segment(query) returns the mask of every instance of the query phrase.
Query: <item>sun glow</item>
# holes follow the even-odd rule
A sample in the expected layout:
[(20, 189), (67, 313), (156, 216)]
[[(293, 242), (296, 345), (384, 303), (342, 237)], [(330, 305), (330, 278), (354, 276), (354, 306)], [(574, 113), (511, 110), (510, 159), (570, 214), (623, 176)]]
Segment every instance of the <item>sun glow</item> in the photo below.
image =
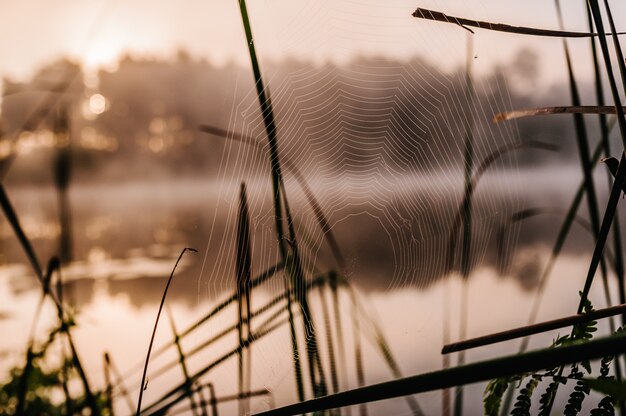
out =
[(103, 39), (97, 42), (85, 52), (81, 54), (80, 58), (87, 70), (95, 70), (103, 68), (107, 70), (115, 70), (117, 67), (118, 61), (125, 49), (123, 43), (123, 39)]

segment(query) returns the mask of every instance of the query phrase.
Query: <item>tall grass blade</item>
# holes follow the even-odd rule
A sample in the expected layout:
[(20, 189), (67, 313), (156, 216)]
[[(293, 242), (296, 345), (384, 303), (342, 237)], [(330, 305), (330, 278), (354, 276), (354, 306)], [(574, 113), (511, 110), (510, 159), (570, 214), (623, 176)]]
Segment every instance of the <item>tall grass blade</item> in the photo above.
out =
[[(246, 190), (246, 186), (243, 181), (240, 188), (240, 194), (239, 209), (237, 231), (236, 284), (238, 296), (238, 333), (240, 344), (249, 338), (251, 334), (250, 328), (251, 320), (250, 296), (251, 278), (252, 273), (251, 268), (251, 253), (250, 222)], [(250, 348), (239, 351), (239, 369), (238, 373), (239, 383), (239, 394), (250, 390)], [(244, 415), (248, 413), (249, 407), (249, 400), (245, 399), (239, 402), (239, 411), (240, 415)]]
[[(597, 240), (600, 226), (599, 223), (599, 212), (596, 193), (593, 178), (593, 168), (591, 164), (586, 126), (583, 115), (579, 113), (573, 114), (574, 120), (577, 142), (585, 186), (587, 203), (590, 221), (595, 238)], [(574, 75), (572, 63), (568, 46), (566, 40), (563, 38), (563, 45), (565, 56), (571, 97), (573, 106), (581, 106), (580, 97), (576, 80)], [(603, 256), (600, 260), (600, 265), (605, 297), (608, 306), (612, 305), (610, 294), (606, 264)], [(556, 10), (560, 28), (563, 29), (564, 23), (560, 6), (560, 0), (555, 0)], [(611, 329), (611, 333), (614, 332), (614, 325), (612, 317), (610, 320)]]
[(159, 320), (165, 301), (166, 296), (175, 271), (183, 255), (188, 251), (193, 252), (198, 252), (194, 249), (185, 247), (181, 252), (167, 281), (158, 310), (147, 353), (141, 382), (140, 386), (136, 412), (136, 416), (139, 416), (141, 412), (141, 408), (143, 393), (146, 387), (146, 378), (149, 361)]
[(280, 182), (282, 181), (282, 174), (279, 156), (277, 137), (277, 131), (273, 112), (271, 104), (263, 83), (260, 67), (257, 57), (246, 4), (245, 0), (239, 0), (240, 11), (244, 28), (249, 53), (254, 76), (256, 89), (262, 116), (270, 149), (270, 159), (274, 204), (276, 231), (282, 261), (286, 260), (287, 252), (283, 235), (282, 211)]
[[(626, 178), (626, 166), (624, 154), (623, 153), (611, 192), (597, 242), (582, 293), (578, 309), (579, 314), (581, 312), (588, 295), (595, 272), (600, 261), (608, 233), (612, 224), (621, 191), (621, 186)], [(620, 97), (617, 88), (617, 84), (613, 75), (611, 61), (607, 43), (604, 34), (604, 28), (598, 5), (597, 0), (589, 0), (589, 4), (593, 15), (595, 24), (600, 37), (599, 37), (614, 102), (617, 119), (625, 151), (626, 149), (626, 120), (623, 109), (620, 104)], [(618, 38), (613, 38), (618, 55), (621, 56)], [(620, 71), (624, 76), (624, 62), (617, 62), (620, 67)], [(626, 88), (626, 79), (622, 79), (625, 90)], [(610, 9), (607, 2), (607, 12), (610, 13)]]
[[(281, 260), (286, 263), (288, 258), (283, 229), (282, 202), (287, 206), (287, 198), (283, 195), (281, 199), (281, 190), (284, 194), (284, 188), (281, 189), (282, 181), (282, 176), (277, 138), (277, 133), (273, 110), (269, 96), (265, 90), (256, 53), (245, 0), (239, 0), (240, 9), (253, 71), (258, 98), (270, 149), (270, 159), (272, 183), (274, 198), (274, 204), (276, 232)], [(294, 244), (295, 252), (291, 255), (294, 265), (295, 275), (291, 276), (292, 282), (285, 278), (285, 285), (286, 289), (294, 285), (294, 294), (302, 307), (305, 334), (310, 335), (306, 337), (305, 341), (309, 363), (311, 385), (314, 395), (325, 394), (326, 390), (323, 380), (323, 372), (317, 351), (314, 327), (311, 321), (312, 317), (309, 312), (305, 292), (303, 297), (298, 291), (298, 286), (303, 286), (301, 267), (294, 236), (290, 231), (290, 238)], [(295, 355), (298, 350), (297, 341), (291, 313), (291, 306), (289, 302), (288, 306), (290, 317), (292, 347)], [(302, 374), (300, 368), (294, 368), (299, 396), (304, 391), (298, 374)], [(288, 212), (287, 219), (288, 223), (293, 223)], [(297, 361), (294, 354), (294, 363), (299, 363), (299, 357)], [(317, 380), (318, 376), (320, 380), (319, 385)]]
[(16, 414), (21, 414), (24, 410), (26, 402), (26, 394), (28, 386), (28, 380), (32, 369), (34, 356), (33, 351), (35, 340), (36, 329), (41, 315), (41, 311), (46, 297), (49, 291), (51, 278), (53, 274), (60, 266), (58, 258), (54, 257), (49, 262), (42, 283), (42, 295), (37, 305), (29, 333), (29, 337), (26, 356), (26, 363), (22, 371), (18, 385), (18, 389), (16, 410)]
[[(618, 279), (620, 304), (626, 303), (626, 286), (624, 274), (624, 265), (619, 216), (617, 214), (614, 219), (613, 230), (613, 239), (615, 258), (615, 271)], [(603, 84), (600, 69), (598, 54), (595, 39), (590, 38), (590, 43), (592, 54), (594, 70), (594, 81), (596, 100), (598, 106), (604, 106), (605, 102)], [(601, 141), (605, 157), (611, 157), (611, 148), (609, 138), (609, 127), (607, 118), (605, 114), (599, 114), (599, 124), (601, 136)], [(593, 18), (589, 8), (585, 6), (589, 31), (593, 33)], [(609, 190), (612, 185), (613, 178), (609, 171), (607, 175)], [(622, 325), (626, 324), (626, 315), (622, 315)]]

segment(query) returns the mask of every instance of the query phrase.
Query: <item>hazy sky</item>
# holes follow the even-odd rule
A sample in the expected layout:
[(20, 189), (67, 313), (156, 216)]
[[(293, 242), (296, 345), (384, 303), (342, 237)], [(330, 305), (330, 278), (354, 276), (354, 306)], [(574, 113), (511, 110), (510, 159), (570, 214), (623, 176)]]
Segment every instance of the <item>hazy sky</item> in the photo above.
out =
[[(131, 0), (1, 0), (0, 5), (1, 26), (3, 34), (0, 38), (0, 75), (19, 79), (27, 76), (38, 66), (64, 54), (78, 57), (90, 67), (113, 63), (124, 51), (170, 57), (178, 47), (187, 49), (197, 56), (206, 57), (220, 64), (230, 60), (249, 64), (237, 0), (183, 0), (175, 1)], [(547, 0), (363, 0), (359, 1), (347, 0), (255, 0), (248, 3), (257, 50), (262, 59), (310, 58), (318, 62), (329, 60), (342, 61), (358, 55), (371, 55), (402, 58), (421, 55), (433, 63), (449, 69), (461, 64), (465, 57), (465, 31), (457, 26), (415, 19), (411, 15), (417, 6), (443, 11), (451, 15), (511, 24), (557, 29), (554, 2)], [(496, 63), (508, 63), (523, 46), (533, 49), (541, 58), (542, 84), (564, 77), (562, 46), (560, 40), (521, 36), (477, 30), (475, 37), (476, 71), (483, 72)], [(564, 0), (567, 30), (586, 30), (583, 1)], [(588, 76), (591, 69), (586, 58), (589, 48), (588, 40), (570, 40), (570, 45), (574, 49), (577, 75)], [(613, 1), (614, 13), (622, 30), (626, 24), (618, 18), (626, 14), (626, 2)]]

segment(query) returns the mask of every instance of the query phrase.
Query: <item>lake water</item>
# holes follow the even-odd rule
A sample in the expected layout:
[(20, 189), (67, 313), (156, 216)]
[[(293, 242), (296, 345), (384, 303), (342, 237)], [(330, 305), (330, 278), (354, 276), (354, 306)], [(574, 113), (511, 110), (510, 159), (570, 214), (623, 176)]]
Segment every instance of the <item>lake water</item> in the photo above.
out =
[[(91, 382), (96, 386), (103, 386), (102, 357), (107, 350), (125, 378), (135, 401), (150, 334), (166, 280), (182, 247), (193, 247), (200, 252), (187, 255), (177, 270), (167, 301), (178, 330), (182, 331), (235, 291), (235, 240), (239, 182), (212, 180), (189, 180), (71, 187), (74, 262), (64, 266), (65, 296), (78, 311), (78, 325), (73, 334)], [(355, 288), (370, 321), (379, 324), (404, 376), (442, 368), (443, 318), (449, 314), (450, 342), (458, 339), (462, 277), (444, 272), (449, 228), (458, 205), (462, 179), (452, 175), (427, 177), (361, 181), (356, 177), (333, 181), (317, 177), (309, 182), (329, 220), (347, 263), (342, 272)], [(468, 337), (476, 336), (527, 324), (537, 279), (561, 220), (551, 215), (512, 227), (506, 241), (514, 254), (503, 276), (498, 271), (497, 229), (514, 212), (532, 206), (566, 206), (577, 185), (579, 177), (573, 168), (558, 172), (536, 171), (523, 174), (506, 172), (485, 179), (476, 193), (473, 254), (474, 268), (469, 278)], [(23, 362), (28, 333), (41, 292), (6, 220), (0, 224), (3, 264), (0, 276), (0, 344), (2, 373)], [(252, 399), (252, 412), (296, 401), (288, 325), (284, 325), (252, 345), (252, 389), (268, 388), (273, 395)], [(550, 279), (539, 315), (541, 320), (574, 314), (593, 242), (585, 232), (576, 228)], [(42, 263), (56, 253), (59, 239), (55, 192), (49, 188), (8, 187), (8, 192)], [(253, 273), (257, 273), (278, 262), (269, 185), (265, 180), (247, 180), (253, 239)], [(337, 267), (304, 196), (294, 181), (288, 180), (287, 187), (306, 266), (323, 272)], [(393, 378), (373, 340), (373, 325), (362, 319), (365, 380), (368, 384)], [(345, 373), (339, 375), (340, 390), (357, 387), (349, 294), (342, 292), (339, 297), (346, 351)], [(234, 303), (182, 341), (183, 350), (189, 351), (236, 322), (237, 310)], [(237, 393), (237, 359), (233, 357), (204, 375), (201, 381), (214, 383), (218, 397)], [(191, 374), (234, 347), (237, 341), (235, 331), (187, 360)], [(159, 376), (150, 377), (143, 404), (148, 405), (184, 379), (179, 366)], [(310, 300), (326, 376), (330, 379), (324, 321), (318, 289), (312, 290)], [(283, 282), (281, 274), (253, 291), (253, 310), (283, 292)], [(518, 340), (468, 352), (467, 362), (518, 351)], [(370, 404), (370, 413), (410, 414), (403, 398)], [(483, 384), (466, 387), (465, 402), (466, 414), (480, 414)], [(441, 408), (441, 393), (436, 392), (416, 396), (426, 414), (438, 414)], [(56, 320), (52, 305), (46, 304), (38, 328), (41, 339)], [(159, 347), (173, 338), (167, 314), (162, 316), (155, 344)], [(151, 372), (178, 360), (174, 348), (150, 361)], [(557, 331), (533, 338), (531, 348), (548, 346)], [(593, 289), (591, 297), (597, 307), (605, 306), (599, 282)], [(223, 414), (237, 414), (236, 403), (219, 405)], [(130, 412), (121, 396), (114, 406), (123, 414)], [(271, 312), (251, 323), (255, 329)], [(300, 349), (304, 357), (304, 337), (300, 332)], [(595, 406), (597, 399), (587, 399), (585, 406)], [(451, 305), (446, 313), (446, 297)]]

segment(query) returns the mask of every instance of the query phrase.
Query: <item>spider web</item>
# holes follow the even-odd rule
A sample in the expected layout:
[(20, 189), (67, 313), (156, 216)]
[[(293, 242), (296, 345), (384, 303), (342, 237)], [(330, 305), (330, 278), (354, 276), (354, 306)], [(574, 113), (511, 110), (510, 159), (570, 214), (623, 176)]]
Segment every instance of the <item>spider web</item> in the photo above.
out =
[[(393, 21), (409, 16), (414, 4), (390, 18), (379, 4), (369, 3), (354, 12), (350, 1), (299, 4), (286, 21), (278, 20), (273, 47), (286, 57), (282, 63), (261, 59), (261, 72), (274, 109), (281, 160), (297, 167), (307, 181), (327, 218), (346, 258), (346, 267), (339, 270), (355, 287), (390, 292), (409, 286), (428, 287), (447, 276), (445, 267), (450, 231), (463, 196), (463, 154), (467, 125), (473, 125), (474, 167), (500, 147), (520, 143), (514, 123), (491, 124), (493, 115), (512, 105), (503, 79), (475, 79), (475, 99), (466, 96), (466, 57), (471, 68), (481, 49), (473, 52), (466, 47), (467, 32), (455, 27), (456, 33), (430, 25), (426, 38), (406, 30), (395, 30)], [(207, 294), (232, 292), (234, 263), (237, 226), (239, 181), (247, 184), (252, 227), (253, 269), (257, 273), (280, 261), (275, 233), (269, 165), (269, 149), (254, 87), (230, 109), (229, 135), (221, 158), (219, 199), (224, 213), (215, 213), (214, 228), (221, 230), (210, 235), (200, 280), (207, 283)], [(490, 169), (499, 175), (486, 175), (473, 196), (472, 263), (480, 266), (493, 252), (496, 226), (521, 205), (514, 187), (517, 172), (514, 152), (497, 160)], [(337, 268), (304, 192), (290, 170), (283, 167), (287, 199), (291, 207), (308, 277)], [(359, 58), (355, 52), (357, 42), (376, 42), (384, 47), (402, 43), (406, 49), (432, 42), (431, 55), (425, 58), (385, 56)], [(263, 366), (275, 361), (277, 351), (290, 355), (287, 332), (252, 348), (254, 379), (263, 378)], [(300, 49), (324, 49), (326, 43), (340, 44), (335, 61), (299, 65)], [(294, 391), (290, 365), (285, 360), (275, 379), (265, 381), (270, 389)], [(321, 312), (317, 301), (312, 301), (319, 348), (324, 342)], [(282, 278), (274, 278), (263, 286), (264, 291), (275, 296), (285, 290)], [(449, 54), (462, 57), (455, 68), (447, 69), (431, 63), (447, 59)], [(509, 233), (504, 245), (509, 248), (515, 245), (516, 232)], [(254, 139), (256, 146), (233, 139), (239, 135)], [(382, 14), (377, 28), (365, 24)], [(350, 31), (343, 31), (342, 20), (351, 19)], [(254, 38), (257, 52), (269, 48)], [(354, 386), (355, 380), (351, 374), (343, 387)], [(322, 27), (309, 25), (308, 21), (323, 22)], [(252, 29), (255, 34), (254, 9), (251, 13)], [(324, 356), (327, 385), (330, 378)], [(234, 376), (230, 380), (234, 387), (238, 381)], [(390, 6), (396, 13), (400, 6)]]

